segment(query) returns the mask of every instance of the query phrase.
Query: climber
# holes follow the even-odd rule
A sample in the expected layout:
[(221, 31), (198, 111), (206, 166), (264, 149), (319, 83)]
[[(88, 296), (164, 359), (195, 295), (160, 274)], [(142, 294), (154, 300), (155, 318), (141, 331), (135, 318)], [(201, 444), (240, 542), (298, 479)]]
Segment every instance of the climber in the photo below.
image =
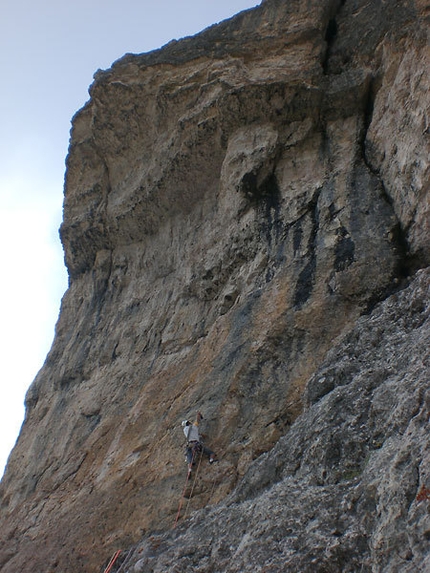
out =
[(215, 453), (211, 450), (203, 445), (200, 433), (199, 432), (199, 424), (203, 417), (201, 413), (197, 412), (196, 420), (193, 424), (186, 419), (182, 423), (183, 430), (187, 439), (186, 456), (186, 460), (188, 464), (188, 474), (190, 475), (194, 464), (199, 454), (204, 454), (209, 457), (209, 463), (213, 463), (216, 459)]

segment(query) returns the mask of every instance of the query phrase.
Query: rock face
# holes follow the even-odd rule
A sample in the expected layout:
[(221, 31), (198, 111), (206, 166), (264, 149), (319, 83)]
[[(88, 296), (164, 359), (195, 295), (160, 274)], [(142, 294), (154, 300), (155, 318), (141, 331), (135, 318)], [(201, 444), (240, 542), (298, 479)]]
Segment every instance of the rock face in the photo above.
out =
[[(426, 426), (428, 419), (428, 273), (420, 270), (406, 291), (406, 277), (429, 265), (429, 10), (425, 2), (325, 1), (266, 0), (260, 6), (192, 37), (145, 55), (126, 55), (107, 71), (96, 73), (88, 104), (74, 117), (67, 165), (62, 239), (71, 283), (63, 301), (52, 349), (27, 395), (25, 422), (1, 484), (0, 572), (97, 572), (116, 549), (134, 547), (128, 566), (137, 571), (256, 571), (354, 571), (416, 571), (423, 567), (430, 526), (425, 524), (429, 485)], [(192, 517), (171, 534), (151, 534), (173, 526), (186, 476), (181, 419), (193, 417), (198, 409), (204, 413), (208, 445), (217, 451), (220, 461), (212, 468), (204, 460), (187, 511)]]
[(242, 573), (259, 571), (326, 572), (334, 573), (383, 571), (388, 572), (407, 572), (428, 571), (430, 567), (429, 539), (430, 467), (428, 420), (430, 408), (430, 396), (428, 379), (430, 360), (430, 273), (421, 271), (408, 289), (391, 297), (370, 315), (360, 318), (351, 332), (339, 339), (308, 384), (305, 395), (306, 409), (276, 446), (253, 463), (237, 489), (225, 502), (197, 513), (172, 534), (154, 535), (137, 545), (130, 553), (129, 570), (144, 573), (215, 571)]

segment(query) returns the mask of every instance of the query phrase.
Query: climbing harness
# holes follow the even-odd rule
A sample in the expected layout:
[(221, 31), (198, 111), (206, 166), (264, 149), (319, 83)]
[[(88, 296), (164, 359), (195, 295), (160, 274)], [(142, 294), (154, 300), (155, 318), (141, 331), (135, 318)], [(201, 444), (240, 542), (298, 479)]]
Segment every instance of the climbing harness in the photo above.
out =
[(203, 452), (203, 446), (201, 442), (196, 441), (194, 442), (189, 442), (189, 444), (188, 448), (190, 448), (192, 453), (192, 457), (195, 458), (197, 455), (198, 454)]
[(104, 572), (105, 573), (110, 573), (110, 570), (111, 572), (113, 566), (118, 558), (122, 551), (123, 550), (117, 550), (112, 557), (107, 566)]

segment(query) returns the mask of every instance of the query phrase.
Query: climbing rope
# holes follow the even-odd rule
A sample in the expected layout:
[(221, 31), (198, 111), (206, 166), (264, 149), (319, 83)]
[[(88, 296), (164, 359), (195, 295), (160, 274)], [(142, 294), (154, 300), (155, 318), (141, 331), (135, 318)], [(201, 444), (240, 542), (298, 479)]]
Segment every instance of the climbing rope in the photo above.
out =
[[(189, 471), (188, 470), (182, 494), (180, 499), (177, 513), (173, 528), (176, 528), (176, 526), (179, 520), (180, 516), (181, 508), (182, 510), (183, 501), (190, 476), (191, 475)], [(194, 459), (194, 453), (193, 451), (193, 456), (191, 462), (191, 467)]]
[(105, 573), (110, 573), (111, 570), (117, 559), (118, 558), (122, 551), (121, 550), (117, 550), (112, 557), (107, 566), (104, 572)]
[(203, 447), (201, 447), (200, 450), (200, 455), (198, 465), (196, 470), (194, 479), (190, 493), (185, 510), (183, 518), (184, 520), (186, 516), (192, 496), (196, 483), (198, 475), (199, 470), (201, 463), (203, 455)]
[(117, 572), (118, 573), (125, 572), (125, 568), (128, 563), (130, 562), (137, 549), (137, 547), (134, 548), (128, 551), (128, 553), (125, 559), (120, 567)]
[[(179, 503), (178, 509), (176, 517), (173, 527), (175, 529), (179, 520), (181, 511), (183, 504), (183, 502), (185, 495), (189, 480), (192, 472), (188, 471), (187, 474), (184, 487), (182, 493)], [(200, 459), (195, 476), (194, 481), (188, 501), (187, 505), (186, 510), (183, 517), (185, 518), (188, 506), (194, 487), (203, 452), (202, 447), (200, 450)], [(193, 465), (197, 449), (193, 448), (192, 453), (192, 457), (189, 467), (190, 469)]]

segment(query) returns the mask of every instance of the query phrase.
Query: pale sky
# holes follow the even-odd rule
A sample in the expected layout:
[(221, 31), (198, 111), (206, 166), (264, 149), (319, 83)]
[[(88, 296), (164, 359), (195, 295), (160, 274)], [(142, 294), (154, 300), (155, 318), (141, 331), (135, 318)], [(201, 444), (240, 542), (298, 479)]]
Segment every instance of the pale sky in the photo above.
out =
[(243, 10), (260, 4), (260, 0), (68, 0), (3, 0), (0, 24), (0, 62), (1, 76), (0, 103), (0, 258), (2, 266), (0, 286), (1, 337), (0, 384), (0, 475), (18, 435), (24, 414), (23, 402), (26, 390), (42, 366), (51, 345), (62, 295), (67, 287), (67, 275), (63, 262), (63, 254), (58, 235), (62, 214), (63, 183), (71, 117), (88, 99), (88, 88), (96, 70), (109, 68), (113, 62), (126, 53), (143, 53), (160, 47), (171, 40), (194, 34)]

